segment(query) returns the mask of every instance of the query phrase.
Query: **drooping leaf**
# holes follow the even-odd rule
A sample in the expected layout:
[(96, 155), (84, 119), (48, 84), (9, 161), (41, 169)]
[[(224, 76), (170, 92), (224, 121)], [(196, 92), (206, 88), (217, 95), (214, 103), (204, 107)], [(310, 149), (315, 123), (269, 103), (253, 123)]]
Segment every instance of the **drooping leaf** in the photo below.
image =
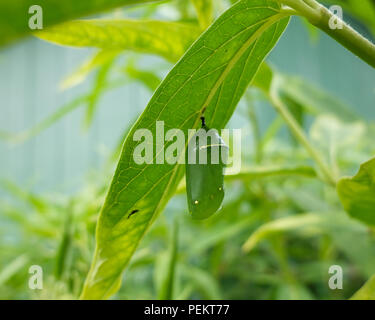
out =
[(33, 31), (29, 26), (28, 21), (34, 14), (28, 14), (29, 8), (34, 5), (38, 5), (42, 8), (43, 16), (43, 28), (45, 28), (69, 20), (97, 13), (118, 7), (144, 3), (154, 1), (152, 0), (98, 0), (94, 1), (90, 0), (66, 0), (62, 1), (58, 0), (41, 0), (37, 1), (31, 0), (19, 0), (15, 1), (0, 1), (0, 47), (21, 38)]
[[(173, 164), (149, 164), (137, 165), (133, 158), (133, 151), (138, 144), (133, 139), (134, 133), (139, 129), (148, 128), (155, 138), (156, 121), (163, 121), (166, 129), (174, 128), (181, 129), (187, 138), (188, 129), (199, 127), (201, 114), (205, 114), (208, 125), (213, 128), (223, 128), (230, 118), (238, 102), (264, 59), (276, 43), (287, 25), (289, 18), (286, 14), (280, 11), (280, 5), (273, 1), (263, 0), (244, 0), (236, 4), (222, 15), (194, 44), (168, 75), (155, 93), (145, 111), (134, 126), (126, 139), (120, 160), (98, 222), (97, 231), (97, 245), (94, 259), (81, 296), (84, 299), (98, 299), (110, 297), (118, 288), (124, 270), (143, 236), (152, 222), (162, 210), (173, 194), (183, 174), (184, 166)], [(161, 146), (160, 152), (164, 152), (171, 143)], [(153, 151), (161, 145), (152, 141)], [(135, 210), (139, 211), (129, 218), (129, 214)]]
[(349, 215), (369, 225), (375, 226), (375, 158), (361, 165), (358, 173), (353, 177), (340, 179), (337, 185), (337, 190), (342, 204)]
[(72, 21), (52, 27), (44, 31), (37, 33), (38, 37), (44, 40), (58, 44), (63, 45), (79, 47), (94, 47), (109, 50), (131, 50), (136, 52), (160, 55), (170, 61), (175, 61), (179, 59), (193, 41), (199, 36), (200, 32), (199, 28), (193, 24), (152, 20), (132, 20), (128, 19), (116, 20), (109, 20), (101, 19), (99, 20), (82, 20)]

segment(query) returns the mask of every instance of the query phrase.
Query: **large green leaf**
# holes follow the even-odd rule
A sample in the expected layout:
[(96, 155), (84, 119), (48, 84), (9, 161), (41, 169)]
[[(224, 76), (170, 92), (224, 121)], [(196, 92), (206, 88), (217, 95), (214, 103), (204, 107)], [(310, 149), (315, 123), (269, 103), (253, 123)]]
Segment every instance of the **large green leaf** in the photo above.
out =
[[(148, 128), (155, 138), (156, 121), (164, 121), (165, 129), (176, 128), (183, 130), (186, 138), (188, 129), (200, 127), (200, 117), (203, 112), (211, 128), (223, 128), (230, 118), (238, 102), (266, 56), (275, 45), (287, 25), (289, 18), (274, 1), (262, 0), (245, 0), (237, 3), (222, 15), (194, 44), (166, 77), (153, 96), (147, 107), (130, 132), (124, 144), (122, 153), (97, 225), (97, 245), (94, 259), (81, 296), (84, 299), (95, 299), (108, 298), (117, 290), (124, 270), (143, 236), (153, 221), (164, 207), (173, 194), (184, 172), (182, 165), (159, 164), (137, 165), (133, 159), (133, 152), (137, 144), (132, 138), (137, 129)], [(168, 142), (158, 151), (163, 152), (172, 142)], [(129, 214), (134, 210), (138, 211), (129, 218)], [(153, 140), (154, 151), (158, 147)]]
[(161, 21), (153, 20), (132, 20), (128, 19), (114, 20), (109, 20), (102, 19), (98, 20), (80, 20), (67, 22), (48, 29), (37, 34), (42, 39), (62, 45), (85, 47), (96, 47), (109, 50), (124, 49), (142, 53), (151, 53), (159, 55), (171, 61), (175, 61), (179, 59), (193, 41), (199, 36), (200, 32), (199, 28), (193, 24)]
[(353, 217), (369, 225), (375, 225), (375, 157), (367, 162), (361, 165), (359, 172), (354, 177), (348, 178), (343, 178), (338, 182), (337, 189), (340, 199), (346, 211)]
[(0, 46), (7, 44), (20, 38), (31, 32), (28, 24), (28, 20), (32, 15), (28, 14), (30, 6), (37, 5), (41, 6), (43, 13), (43, 27), (45, 28), (62, 22), (80, 17), (89, 15), (122, 6), (144, 3), (154, 1), (152, 0), (98, 0), (94, 1), (90, 0), (63, 0), (41, 0), (37, 1), (31, 0), (26, 0), (8, 1), (2, 0), (0, 3)]

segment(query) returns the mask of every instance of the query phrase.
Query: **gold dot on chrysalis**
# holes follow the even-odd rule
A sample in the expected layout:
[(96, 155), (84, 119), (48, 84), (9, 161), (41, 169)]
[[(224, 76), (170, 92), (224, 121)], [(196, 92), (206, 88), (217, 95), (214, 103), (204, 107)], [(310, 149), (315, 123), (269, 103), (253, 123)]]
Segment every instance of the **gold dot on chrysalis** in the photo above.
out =
[(198, 204), (199, 202), (200, 201), (196, 200), (195, 199), (194, 204)]
[(222, 187), (219, 187), (218, 190), (221, 191), (222, 191)]

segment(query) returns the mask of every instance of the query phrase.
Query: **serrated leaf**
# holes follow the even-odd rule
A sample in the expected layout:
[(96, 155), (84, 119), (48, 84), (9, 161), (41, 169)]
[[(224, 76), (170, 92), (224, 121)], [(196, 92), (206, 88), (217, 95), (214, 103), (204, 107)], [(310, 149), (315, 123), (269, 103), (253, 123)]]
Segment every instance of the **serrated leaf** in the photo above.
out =
[(41, 0), (37, 1), (31, 0), (19, 0), (15, 1), (0, 1), (0, 46), (8, 44), (32, 32), (29, 26), (28, 21), (34, 14), (28, 14), (29, 8), (35, 5), (39, 5), (43, 11), (43, 28), (45, 28), (66, 21), (112, 9), (118, 7), (137, 4), (142, 4), (147, 2), (151, 2), (154, 0), (98, 0), (94, 1), (90, 0), (63, 0)]
[[(97, 245), (94, 259), (81, 296), (84, 299), (96, 299), (109, 298), (118, 288), (122, 274), (145, 232), (170, 199), (184, 173), (182, 165), (160, 164), (137, 165), (133, 158), (133, 151), (138, 144), (132, 140), (134, 133), (139, 129), (147, 128), (156, 137), (156, 121), (164, 121), (165, 128), (177, 128), (182, 130), (187, 138), (188, 129), (200, 127), (200, 117), (204, 111), (208, 126), (212, 128), (223, 128), (230, 118), (237, 104), (265, 57), (275, 45), (288, 23), (289, 17), (280, 12), (279, 4), (273, 1), (261, 0), (244, 0), (236, 4), (223, 14), (194, 44), (166, 77), (153, 96), (147, 107), (130, 132), (124, 144), (122, 153), (105, 202), (100, 215), (97, 228)], [(164, 145), (160, 151), (164, 152), (171, 142)], [(158, 147), (153, 140), (153, 151)], [(138, 212), (129, 217), (134, 210)]]
[(358, 173), (353, 177), (340, 179), (337, 185), (337, 191), (344, 208), (349, 215), (369, 225), (374, 226), (375, 224), (375, 158), (361, 165)]
[(116, 20), (109, 20), (102, 19), (98, 20), (80, 20), (68, 22), (48, 29), (44, 31), (37, 33), (38, 37), (44, 40), (58, 44), (63, 45), (79, 47), (94, 47), (109, 50), (130, 50), (141, 53), (155, 54), (163, 57), (171, 61), (175, 61), (179, 59), (193, 41), (199, 36), (200, 32), (199, 28), (193, 24), (152, 20), (132, 20), (128, 19)]

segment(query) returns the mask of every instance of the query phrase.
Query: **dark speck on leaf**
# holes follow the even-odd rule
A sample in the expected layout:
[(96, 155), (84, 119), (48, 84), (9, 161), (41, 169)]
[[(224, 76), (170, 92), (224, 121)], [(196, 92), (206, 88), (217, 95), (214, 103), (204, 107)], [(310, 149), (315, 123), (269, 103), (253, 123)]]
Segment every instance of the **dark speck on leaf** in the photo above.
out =
[(134, 214), (140, 211), (138, 210), (134, 210), (128, 215), (128, 219)]

